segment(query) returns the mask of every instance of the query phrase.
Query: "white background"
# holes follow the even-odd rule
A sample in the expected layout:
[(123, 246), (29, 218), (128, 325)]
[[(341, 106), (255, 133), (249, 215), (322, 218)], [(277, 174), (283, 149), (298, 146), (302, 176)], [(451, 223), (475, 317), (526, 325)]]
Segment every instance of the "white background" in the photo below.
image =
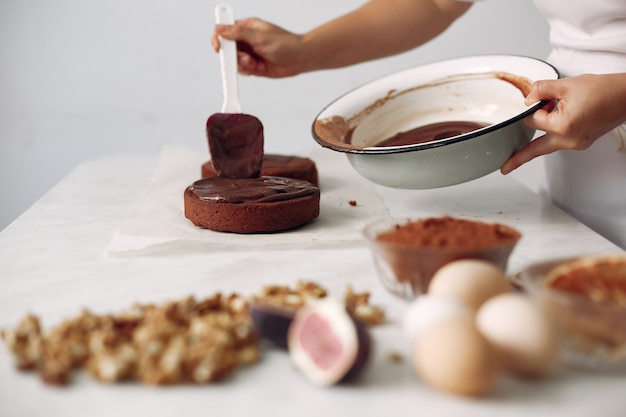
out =
[[(177, 144), (203, 151), (207, 149), (204, 126), (207, 116), (220, 110), (222, 98), (219, 62), (210, 45), (216, 1), (116, 0), (0, 0), (0, 229), (4, 228), (78, 164), (85, 160), (113, 154), (157, 154), (163, 144)], [(265, 124), (266, 152), (301, 153), (317, 146), (310, 135), (310, 124), (317, 113), (328, 103), (344, 92), (371, 79), (415, 65), (447, 58), (476, 54), (507, 53), (545, 58), (549, 51), (547, 25), (530, 0), (494, 0), (479, 3), (436, 40), (405, 54), (340, 70), (318, 72), (280, 80), (240, 77), (240, 96), (245, 112), (256, 115)], [(296, 32), (303, 32), (364, 3), (356, 0), (325, 0), (305, 1), (283, 0), (231, 0), (237, 17), (258, 16)], [(542, 167), (539, 160), (525, 167), (516, 176), (535, 189)]]

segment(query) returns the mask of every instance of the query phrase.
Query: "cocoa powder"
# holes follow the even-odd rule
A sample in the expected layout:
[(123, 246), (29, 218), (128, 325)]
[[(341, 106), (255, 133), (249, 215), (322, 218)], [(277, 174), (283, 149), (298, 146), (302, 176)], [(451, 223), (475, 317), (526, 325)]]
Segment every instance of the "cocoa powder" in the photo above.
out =
[(520, 233), (510, 227), (496, 223), (492, 224), (444, 216), (439, 218), (430, 218), (407, 222), (402, 225), (397, 225), (391, 230), (382, 233), (377, 236), (378, 241), (409, 246), (419, 248), (454, 248), (475, 249), (489, 247), (517, 241), (520, 237)]

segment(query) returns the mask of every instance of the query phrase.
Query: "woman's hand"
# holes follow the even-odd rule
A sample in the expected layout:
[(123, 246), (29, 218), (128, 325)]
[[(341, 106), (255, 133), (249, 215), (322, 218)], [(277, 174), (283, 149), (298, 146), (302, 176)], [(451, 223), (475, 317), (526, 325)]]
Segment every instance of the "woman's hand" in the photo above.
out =
[(513, 155), (501, 168), (501, 173), (506, 174), (538, 156), (564, 149), (584, 150), (588, 148), (600, 137), (626, 121), (626, 73), (600, 75), (584, 75), (556, 80), (542, 80), (534, 83), (525, 101), (527, 105), (543, 100), (549, 102), (546, 106), (524, 119), (524, 123), (531, 128), (546, 132), (544, 135), (532, 141), (525, 147)]
[(238, 71), (244, 75), (254, 75), (272, 78), (278, 78), (292, 76), (303, 72), (305, 58), (302, 46), (302, 36), (290, 32), (275, 25), (256, 18), (248, 18), (237, 21), (234, 25), (216, 25), (212, 40), (212, 45), (216, 52), (220, 47), (219, 37), (231, 40), (237, 41)]

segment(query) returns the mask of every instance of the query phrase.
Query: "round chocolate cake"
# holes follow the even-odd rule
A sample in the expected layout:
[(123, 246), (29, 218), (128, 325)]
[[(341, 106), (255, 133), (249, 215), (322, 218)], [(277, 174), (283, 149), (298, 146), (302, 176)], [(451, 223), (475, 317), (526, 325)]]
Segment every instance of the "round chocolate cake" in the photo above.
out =
[(264, 233), (281, 231), (297, 227), (307, 223), (318, 217), (319, 213), (320, 192), (318, 188), (307, 181), (282, 177), (263, 176), (255, 178), (235, 179), (219, 177), (205, 178), (197, 181), (187, 187), (184, 193), (184, 211), (187, 218), (197, 226), (216, 231), (240, 233)]
[[(274, 176), (298, 179), (308, 181), (317, 186), (318, 184), (318, 172), (314, 161), (308, 158), (296, 156), (272, 154), (265, 154), (263, 157), (260, 174), (262, 176)], [(218, 177), (218, 173), (214, 167), (213, 162), (210, 160), (201, 166), (201, 174), (202, 178)]]

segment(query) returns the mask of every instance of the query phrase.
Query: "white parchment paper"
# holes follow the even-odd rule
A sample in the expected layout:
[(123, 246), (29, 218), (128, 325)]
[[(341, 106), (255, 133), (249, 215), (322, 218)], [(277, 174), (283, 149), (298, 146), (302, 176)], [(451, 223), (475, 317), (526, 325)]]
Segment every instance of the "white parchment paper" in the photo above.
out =
[[(273, 249), (285, 248), (320, 247), (363, 243), (362, 229), (370, 221), (387, 215), (387, 210), (370, 183), (355, 172), (344, 155), (320, 148), (306, 155), (315, 161), (319, 172), (321, 193), (320, 216), (309, 224), (290, 231), (268, 234), (239, 234), (215, 232), (194, 226), (184, 215), (183, 195), (185, 188), (200, 177), (201, 165), (210, 158), (207, 154), (179, 147), (167, 146), (162, 149), (152, 181), (135, 208), (114, 236), (107, 248), (109, 254), (154, 253), (170, 253), (200, 250)], [(357, 205), (350, 205), (351, 200)]]

